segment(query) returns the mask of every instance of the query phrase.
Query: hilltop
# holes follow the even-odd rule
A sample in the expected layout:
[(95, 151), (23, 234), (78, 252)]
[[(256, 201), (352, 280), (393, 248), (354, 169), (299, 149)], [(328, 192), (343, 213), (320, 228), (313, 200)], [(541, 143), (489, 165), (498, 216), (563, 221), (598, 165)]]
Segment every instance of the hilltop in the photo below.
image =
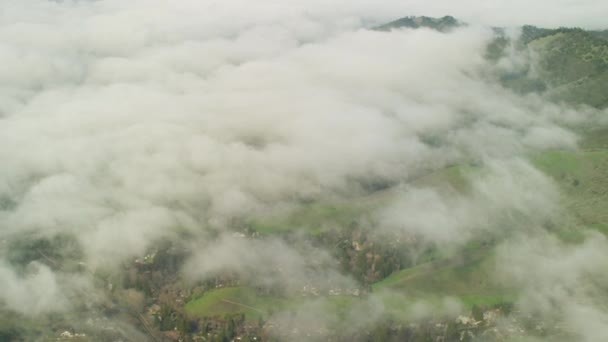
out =
[(380, 26), (373, 29), (383, 31), (388, 31), (392, 29), (405, 28), (428, 28), (437, 30), (443, 32), (447, 32), (464, 24), (459, 21), (455, 18), (451, 16), (445, 16), (440, 18), (436, 18), (423, 16), (407, 16), (409, 17), (404, 17)]

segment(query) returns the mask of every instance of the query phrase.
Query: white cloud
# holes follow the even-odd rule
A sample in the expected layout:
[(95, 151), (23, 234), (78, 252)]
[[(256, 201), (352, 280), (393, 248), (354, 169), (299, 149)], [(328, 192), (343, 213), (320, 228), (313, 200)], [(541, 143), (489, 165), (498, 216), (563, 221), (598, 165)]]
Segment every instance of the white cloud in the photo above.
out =
[[(430, 30), (377, 32), (362, 29), (410, 14), (453, 15), (477, 24), (506, 25), (527, 22), (542, 25), (598, 25), (608, 14), (604, 3), (576, 2), (577, 9), (568, 1), (525, 4), (520, 2), (388, 1), (381, 5), (372, 1), (299, 1), (277, 2), (136, 0), (76, 1), (0, 1), (0, 198), (11, 203), (0, 210), (0, 240), (28, 231), (44, 237), (61, 232), (75, 235), (82, 244), (87, 265), (116, 268), (124, 261), (141, 254), (158, 239), (175, 237), (175, 229), (184, 229), (207, 246), (196, 253), (184, 269), (199, 280), (226, 268), (295, 288), (299, 279), (329, 276), (349, 283), (332, 267), (322, 274), (306, 273), (310, 255), (278, 240), (251, 241), (207, 238), (209, 227), (225, 233), (232, 218), (247, 218), (269, 208), (327, 196), (360, 194), (358, 183), (379, 180), (397, 183), (453, 163), (481, 160), (494, 167), (492, 175), (477, 182), (473, 198), (444, 198), (428, 189), (405, 193), (386, 220), (435, 241), (466, 241), (493, 214), (514, 210), (534, 216), (549, 215), (554, 192), (546, 180), (523, 162), (504, 163), (534, 149), (573, 147), (576, 138), (559, 124), (578, 120), (578, 112), (557, 107), (536, 97), (519, 97), (491, 83), (483, 57), (492, 30), (475, 25), (445, 35)], [(0, 277), (7, 286), (0, 297), (11, 309), (30, 314), (67, 308), (72, 289), (61, 274), (41, 265), (29, 278), (18, 277), (10, 265), (2, 265)], [(276, 275), (271, 264), (280, 256), (289, 272)], [(331, 266), (331, 257), (321, 250), (319, 258)]]

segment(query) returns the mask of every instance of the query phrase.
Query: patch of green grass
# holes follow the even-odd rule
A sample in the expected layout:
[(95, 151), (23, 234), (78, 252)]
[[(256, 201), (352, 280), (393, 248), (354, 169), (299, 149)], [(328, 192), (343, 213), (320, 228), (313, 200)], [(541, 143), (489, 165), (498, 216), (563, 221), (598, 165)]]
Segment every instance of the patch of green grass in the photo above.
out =
[(373, 284), (372, 287), (373, 291), (389, 288), (395, 288), (415, 275), (419, 272), (421, 272), (423, 268), (428, 267), (428, 262), (423, 264), (419, 265), (402, 270), (394, 273), (384, 279)]
[(330, 312), (334, 314), (337, 322), (346, 319), (356, 305), (364, 303), (361, 298), (348, 295), (318, 296), (304, 297), (300, 296), (288, 297), (276, 297), (269, 295), (258, 295), (254, 289), (246, 287), (230, 287), (207, 291), (201, 296), (186, 303), (185, 310), (188, 314), (197, 317), (222, 317), (226, 315), (244, 314), (246, 319), (252, 321), (262, 318), (267, 318), (279, 312), (290, 312), (294, 313), (312, 303), (319, 304), (324, 308), (324, 312)]
[(352, 313), (354, 306), (362, 302), (360, 298), (347, 295), (340, 295), (338, 296), (330, 296), (324, 298), (324, 305), (326, 309), (326, 312), (331, 312), (335, 314), (338, 320), (342, 320), (347, 319), (348, 315)]
[(513, 293), (505, 292), (504, 293), (490, 294), (474, 294), (460, 295), (459, 298), (463, 304), (467, 308), (471, 308), (475, 305), (485, 307), (490, 307), (501, 304), (509, 303), (513, 303), (517, 298)]
[(541, 170), (557, 179), (564, 178), (566, 175), (575, 176), (579, 174), (581, 170), (581, 158), (575, 151), (547, 151), (537, 156), (533, 159), (533, 163)]
[(606, 223), (597, 223), (599, 224), (594, 224), (589, 227), (606, 235), (608, 235), (608, 224)]
[(603, 234), (608, 236), (608, 224), (603, 223), (599, 223), (586, 226), (564, 227), (556, 231), (557, 236), (564, 242), (574, 244), (583, 243), (587, 237), (590, 231), (595, 231)]
[(566, 243), (575, 244), (582, 243), (586, 237), (584, 229), (579, 227), (572, 228), (564, 227), (564, 228), (557, 230), (555, 233), (560, 240)]
[(272, 312), (285, 306), (287, 302), (283, 299), (264, 295), (257, 294), (255, 290), (245, 287), (228, 287), (206, 291), (203, 295), (186, 303), (185, 310), (188, 314), (198, 317), (206, 317), (223, 316), (229, 314), (245, 314), (247, 319), (252, 320), (269, 316)]
[(532, 161), (539, 169), (553, 178), (560, 188), (562, 195), (562, 203), (567, 212), (571, 214), (580, 225), (592, 227), (603, 227), (602, 225), (608, 224), (608, 184), (608, 149), (595, 149), (582, 151), (554, 151), (546, 152), (534, 157)]
[(428, 174), (413, 181), (412, 184), (416, 186), (431, 187), (441, 191), (454, 191), (464, 193), (470, 190), (470, 177), (481, 169), (479, 167), (467, 164), (460, 164), (458, 165), (453, 165)]
[(513, 297), (509, 289), (504, 288), (493, 280), (494, 260), (493, 248), (480, 243), (471, 243), (457, 253), (439, 260), (423, 264), (397, 272), (372, 286), (373, 291), (380, 291), (391, 290), (421, 298), (436, 297), (453, 297), (461, 299), (465, 306), (497, 304), (512, 301)]
[(356, 206), (342, 203), (338, 204), (315, 203), (303, 206), (283, 217), (266, 217), (255, 220), (250, 223), (252, 229), (263, 235), (268, 235), (292, 231), (296, 229), (304, 229), (309, 235), (317, 235), (321, 233), (325, 230), (334, 227), (347, 227), (351, 222), (355, 222), (360, 213), (360, 209)]
[(345, 200), (321, 201), (302, 205), (291, 211), (285, 213), (260, 217), (251, 221), (250, 224), (251, 228), (260, 234), (265, 235), (279, 234), (300, 229), (310, 235), (318, 235), (324, 232), (336, 229), (348, 229), (356, 224), (361, 218), (369, 215), (390, 197), (390, 191), (378, 191), (373, 193)]

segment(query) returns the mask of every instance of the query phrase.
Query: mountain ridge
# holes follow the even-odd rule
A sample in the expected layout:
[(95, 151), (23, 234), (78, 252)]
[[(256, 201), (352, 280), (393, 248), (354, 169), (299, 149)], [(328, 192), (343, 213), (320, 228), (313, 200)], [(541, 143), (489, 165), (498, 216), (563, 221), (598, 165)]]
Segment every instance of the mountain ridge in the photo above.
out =
[[(608, 81), (608, 30), (586, 30), (576, 27), (542, 28), (531, 25), (523, 25), (517, 38), (508, 37), (504, 28), (493, 27), (496, 36), (488, 47), (487, 58), (497, 61), (506, 56), (508, 47), (512, 45), (520, 54), (527, 56), (528, 64), (521, 70), (499, 76), (501, 83), (506, 87), (518, 93), (539, 93), (556, 102), (574, 105), (586, 105), (601, 109), (608, 107), (608, 93), (603, 90)], [(406, 16), (374, 28), (379, 31), (387, 31), (406, 28), (413, 29), (426, 28), (446, 33), (468, 24), (448, 15), (439, 18), (420, 16)]]

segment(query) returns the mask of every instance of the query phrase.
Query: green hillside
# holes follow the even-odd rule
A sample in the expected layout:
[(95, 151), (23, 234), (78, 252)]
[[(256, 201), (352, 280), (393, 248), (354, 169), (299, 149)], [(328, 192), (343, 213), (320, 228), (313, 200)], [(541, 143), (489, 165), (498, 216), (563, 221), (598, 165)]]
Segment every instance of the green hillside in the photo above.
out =
[[(530, 64), (526, 69), (501, 75), (502, 84), (520, 93), (538, 92), (544, 93), (552, 100), (576, 105), (583, 104), (598, 108), (608, 108), (608, 93), (605, 89), (608, 79), (608, 30), (589, 31), (578, 28), (567, 28), (549, 29), (526, 25), (521, 28), (521, 34), (515, 44), (521, 52), (532, 56)], [(450, 16), (436, 18), (421, 16), (410, 16), (401, 18), (375, 28), (375, 30), (386, 31), (402, 28), (428, 28), (447, 33), (454, 28), (467, 25)], [(493, 28), (497, 38), (488, 46), (487, 57), (491, 60), (498, 60), (504, 53), (510, 42), (503, 28)]]
[(590, 150), (581, 152), (555, 151), (546, 153), (535, 158), (535, 164), (542, 170), (551, 176), (559, 184), (563, 194), (564, 205), (580, 224), (590, 227), (596, 227), (602, 229), (608, 225), (608, 189), (608, 150)]
[[(605, 86), (608, 82), (608, 42), (605, 31), (588, 31), (578, 28), (545, 29), (532, 26), (524, 26), (516, 45), (521, 53), (530, 56), (528, 68), (517, 72), (501, 75), (501, 80), (505, 86), (521, 93), (535, 92), (540, 93), (557, 102), (563, 102), (576, 105), (587, 105), (598, 108), (608, 108), (608, 94), (605, 90)], [(488, 56), (497, 61), (508, 44), (508, 40), (499, 34), (495, 42), (489, 46)]]
[(402, 292), (414, 297), (425, 298), (437, 296), (447, 296), (458, 298), (468, 307), (475, 305), (491, 305), (513, 301), (513, 291), (503, 287), (493, 280), (494, 261), (493, 252), (493, 246), (476, 243), (471, 243), (463, 252), (440, 260), (426, 263), (395, 273), (389, 277), (373, 285), (375, 291), (388, 290)]
[(553, 31), (548, 35), (532, 40), (528, 45), (530, 49), (540, 56), (537, 64), (540, 76), (549, 86), (549, 96), (557, 100), (575, 104), (587, 104), (594, 107), (603, 108), (608, 106), (608, 94), (604, 86), (608, 81), (608, 41), (581, 29), (563, 29)]

